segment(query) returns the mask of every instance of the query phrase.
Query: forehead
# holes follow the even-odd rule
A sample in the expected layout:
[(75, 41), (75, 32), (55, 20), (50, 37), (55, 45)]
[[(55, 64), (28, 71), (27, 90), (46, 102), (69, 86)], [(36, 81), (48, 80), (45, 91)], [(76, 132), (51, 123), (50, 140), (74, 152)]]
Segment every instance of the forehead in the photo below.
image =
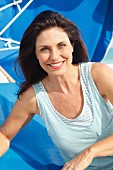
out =
[(60, 41), (69, 41), (69, 39), (66, 32), (61, 28), (57, 27), (53, 27), (53, 28), (46, 29), (39, 34), (36, 39), (36, 44), (40, 44), (41, 45), (45, 44), (49, 44), (49, 42), (54, 43), (56, 43)]

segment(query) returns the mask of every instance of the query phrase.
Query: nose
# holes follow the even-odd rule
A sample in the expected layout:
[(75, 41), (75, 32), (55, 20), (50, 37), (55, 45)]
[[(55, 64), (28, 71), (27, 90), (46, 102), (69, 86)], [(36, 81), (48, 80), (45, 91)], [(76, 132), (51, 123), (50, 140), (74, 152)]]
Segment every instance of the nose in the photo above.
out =
[(50, 59), (53, 61), (55, 61), (59, 58), (60, 54), (58, 49), (56, 48), (54, 49), (52, 49), (50, 53)]

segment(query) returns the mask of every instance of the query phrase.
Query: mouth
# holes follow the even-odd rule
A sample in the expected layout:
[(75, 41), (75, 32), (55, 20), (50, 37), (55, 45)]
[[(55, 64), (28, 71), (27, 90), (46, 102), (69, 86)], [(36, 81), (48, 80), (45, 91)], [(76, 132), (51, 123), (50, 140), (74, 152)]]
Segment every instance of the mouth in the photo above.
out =
[(60, 62), (48, 64), (51, 68), (56, 69), (58, 69), (62, 67), (64, 62), (65, 61), (62, 61)]

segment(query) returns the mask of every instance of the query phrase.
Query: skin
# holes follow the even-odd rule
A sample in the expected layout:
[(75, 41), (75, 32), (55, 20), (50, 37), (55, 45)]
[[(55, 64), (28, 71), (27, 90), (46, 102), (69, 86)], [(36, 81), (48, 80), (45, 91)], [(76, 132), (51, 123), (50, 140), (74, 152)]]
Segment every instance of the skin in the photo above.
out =
[(8, 80), (10, 82), (15, 82), (15, 80), (4, 70), (2, 66), (0, 66), (0, 70)]
[[(47, 91), (49, 97), (56, 110), (66, 117), (70, 119), (77, 118), (75, 117), (79, 116), (82, 110), (84, 102), (81, 86), (80, 77), (78, 67), (78, 65), (72, 65), (72, 58), (73, 46), (70, 42), (68, 37), (66, 33), (60, 28), (55, 27), (50, 29), (45, 30), (37, 37), (36, 44), (36, 55), (42, 68), (48, 73), (48, 76), (42, 81)], [(20, 97), (21, 100), (17, 100), (11, 112), (11, 113), (2, 126), (0, 130), (7, 137), (9, 141), (18, 133), (18, 131), (30, 121), (34, 115), (34, 113), (39, 113), (39, 109), (37, 105), (36, 98), (34, 91), (32, 87), (28, 88)], [(109, 137), (86, 148), (83, 152), (73, 159), (64, 165), (63, 170), (82, 170), (86, 168), (92, 162), (93, 158), (101, 156), (107, 156), (113, 154), (113, 135)], [(101, 63), (94, 63), (91, 69), (91, 74), (94, 81), (101, 95), (107, 103), (108, 99), (113, 105), (113, 71), (105, 65)], [(60, 102), (59, 100), (60, 97)]]

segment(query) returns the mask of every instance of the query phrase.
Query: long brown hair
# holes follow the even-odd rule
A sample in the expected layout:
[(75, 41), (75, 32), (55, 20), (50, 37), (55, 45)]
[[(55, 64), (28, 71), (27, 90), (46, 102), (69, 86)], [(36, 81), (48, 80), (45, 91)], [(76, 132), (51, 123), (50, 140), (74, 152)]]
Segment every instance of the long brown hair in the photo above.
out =
[(37, 16), (26, 30), (23, 35), (23, 37), (20, 44), (19, 57), (18, 55), (17, 61), (24, 75), (25, 79), (23, 83), (21, 84), (20, 91), (19, 90), (18, 96), (22, 93), (28, 88), (32, 85), (42, 80), (43, 78), (47, 76), (47, 74), (41, 67), (36, 57), (35, 53), (35, 49), (36, 39), (39, 34), (46, 29), (53, 27), (59, 27), (63, 29), (67, 34), (71, 43), (74, 45), (73, 59), (72, 63), (74, 64), (78, 64), (80, 62), (85, 62), (89, 61), (86, 48), (81, 38), (80, 33), (75, 23), (69, 20), (57, 12), (49, 11), (51, 10), (45, 10), (47, 11), (42, 12), (38, 15)]

